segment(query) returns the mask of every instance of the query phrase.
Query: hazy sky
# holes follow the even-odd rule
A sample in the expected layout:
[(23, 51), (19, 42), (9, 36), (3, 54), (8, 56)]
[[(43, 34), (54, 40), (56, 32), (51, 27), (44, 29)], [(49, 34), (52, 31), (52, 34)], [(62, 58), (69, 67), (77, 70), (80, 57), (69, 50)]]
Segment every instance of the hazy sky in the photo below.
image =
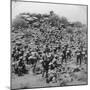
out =
[(32, 13), (39, 13), (44, 14), (45, 13), (49, 14), (49, 10), (50, 12), (51, 10), (55, 12), (56, 14), (60, 16), (64, 16), (68, 18), (67, 19), (70, 21), (79, 21), (83, 23), (83, 24), (87, 24), (87, 6), (72, 5), (56, 4), (44, 3), (40, 3), (26, 2), (14, 2), (13, 0), (12, 5), (12, 19), (13, 19), (20, 13), (26, 12), (27, 14), (27, 12)]

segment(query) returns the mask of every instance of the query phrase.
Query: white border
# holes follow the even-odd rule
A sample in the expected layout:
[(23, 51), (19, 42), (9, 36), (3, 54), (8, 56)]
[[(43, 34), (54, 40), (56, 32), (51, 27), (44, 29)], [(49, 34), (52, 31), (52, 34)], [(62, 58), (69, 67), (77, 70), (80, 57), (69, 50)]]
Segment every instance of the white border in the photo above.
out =
[[(0, 5), (0, 90), (8, 90), (10, 85), (10, 0), (1, 0)], [(85, 4), (90, 5), (90, 0), (27, 0), (30, 1), (35, 1), (48, 2), (63, 3), (79, 4)], [(44, 90), (46, 89), (49, 90), (53, 90), (55, 89), (60, 90), (58, 89), (67, 90), (65, 89), (73, 90), (71, 89), (76, 90), (80, 90), (78, 89), (82, 90), (90, 90), (90, 89), (89, 89), (90, 85), (86, 86), (77, 86), (63, 87), (47, 88), (40, 88)], [(90, 32), (89, 28), (90, 28), (89, 26), (88, 29), (88, 45), (89, 47), (90, 46), (90, 42), (89, 40), (90, 36)], [(88, 70), (89, 71), (90, 66), (89, 63), (90, 63), (89, 58), (89, 53), (88, 54)], [(90, 78), (88, 78), (88, 84), (90, 84)], [(88, 17), (89, 15), (90, 17), (90, 13), (88, 9)], [(88, 74), (88, 76), (90, 76), (90, 72), (88, 72)], [(88, 46), (88, 52), (89, 50), (90, 52), (90, 49)], [(89, 5), (88, 8), (89, 9), (90, 9)], [(90, 20), (89, 17), (88, 18), (88, 20)], [(89, 25), (89, 21), (88, 23), (88, 27)]]

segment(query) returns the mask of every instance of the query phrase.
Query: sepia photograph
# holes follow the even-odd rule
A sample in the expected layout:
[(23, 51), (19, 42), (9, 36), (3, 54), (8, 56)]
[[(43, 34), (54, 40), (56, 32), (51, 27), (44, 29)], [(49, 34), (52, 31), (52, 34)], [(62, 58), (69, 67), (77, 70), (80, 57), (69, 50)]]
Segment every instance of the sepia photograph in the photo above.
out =
[(87, 85), (88, 83), (88, 5), (76, 4), (53, 3), (47, 2), (24, 1), (24, 0), (20, 1), (18, 0), (11, 0), (11, 51), (11, 90), (22, 89), (42, 88), (55, 87), (75, 86), (82, 85)]

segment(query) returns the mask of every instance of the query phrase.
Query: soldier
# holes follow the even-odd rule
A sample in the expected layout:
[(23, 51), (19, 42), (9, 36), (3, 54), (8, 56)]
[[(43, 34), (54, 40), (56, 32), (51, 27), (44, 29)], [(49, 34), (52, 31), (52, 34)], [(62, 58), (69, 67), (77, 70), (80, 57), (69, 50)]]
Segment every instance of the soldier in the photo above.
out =
[(23, 61), (23, 57), (22, 55), (19, 59), (18, 70), (18, 75), (20, 76), (27, 73), (27, 72), (24, 60)]
[(49, 69), (50, 57), (48, 53), (44, 53), (43, 58), (42, 67), (43, 65), (43, 70), (42, 77), (43, 77), (45, 73), (46, 81), (48, 84), (48, 71)]
[(30, 64), (29, 56), (30, 57), (29, 53), (28, 52), (25, 57), (27, 65), (28, 64)]
[(87, 64), (87, 61), (88, 57), (86, 53), (84, 59), (85, 60), (85, 64)]
[(70, 49), (68, 48), (66, 52), (66, 56), (68, 60), (69, 59), (71, 58), (71, 53), (72, 53)]
[(14, 56), (15, 59), (13, 60), (18, 61), (19, 59), (19, 52), (17, 50)]
[(80, 49), (79, 48), (76, 52), (77, 58), (77, 62), (76, 60), (77, 64), (80, 64), (81, 66), (82, 60), (82, 54)]
[(44, 51), (45, 53), (49, 53), (50, 51), (50, 49), (47, 44)]
[(66, 56), (66, 49), (67, 48), (63, 49), (62, 54), (62, 64), (65, 60), (65, 63), (67, 63)]
[(49, 64), (48, 77), (48, 82), (52, 81), (55, 82), (57, 81), (57, 73), (56, 73), (58, 65), (57, 60), (58, 62), (58, 56), (55, 56), (54, 58)]
[(56, 68), (54, 68), (50, 67), (48, 71), (48, 84), (51, 80), (54, 84), (57, 80)]
[(42, 56), (43, 62), (42, 60), (42, 64), (43, 68), (42, 77), (44, 77), (44, 73), (45, 74), (47, 69), (46, 68), (47, 57), (46, 54), (45, 52)]
[(82, 54), (82, 58), (85, 64), (86, 62), (87, 64), (87, 51), (84, 47), (83, 49)]

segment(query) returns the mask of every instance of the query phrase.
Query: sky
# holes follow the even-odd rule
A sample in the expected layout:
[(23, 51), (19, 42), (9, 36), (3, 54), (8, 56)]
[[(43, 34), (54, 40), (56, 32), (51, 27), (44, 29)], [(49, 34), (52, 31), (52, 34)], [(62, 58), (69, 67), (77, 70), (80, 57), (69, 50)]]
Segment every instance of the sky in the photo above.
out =
[(27, 2), (20, 2), (16, 1), (18, 2), (13, 1), (12, 4), (12, 20), (18, 15), (21, 13), (25, 12), (28, 13), (37, 13), (46, 14), (44, 13), (49, 14), (50, 11), (55, 11), (53, 12), (61, 17), (62, 16), (66, 17), (70, 22), (72, 22), (79, 21), (84, 24), (87, 24), (87, 6), (83, 5), (82, 6), (80, 5), (75, 5), (61, 4), (55, 4), (45, 3), (41, 3)]

